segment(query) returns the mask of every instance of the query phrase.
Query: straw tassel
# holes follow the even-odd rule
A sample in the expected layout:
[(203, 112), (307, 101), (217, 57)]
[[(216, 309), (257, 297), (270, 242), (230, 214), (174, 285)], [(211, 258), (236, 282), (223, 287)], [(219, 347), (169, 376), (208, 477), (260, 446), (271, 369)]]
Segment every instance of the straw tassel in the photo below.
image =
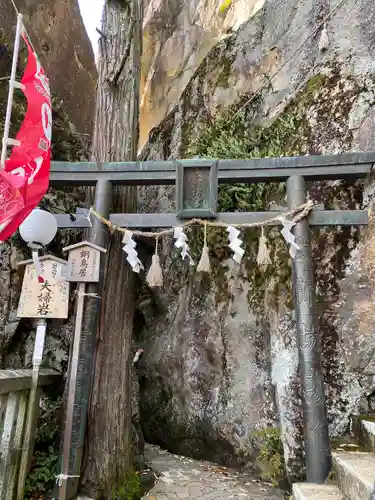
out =
[(197, 272), (202, 272), (211, 273), (211, 269), (209, 255), (209, 250), (207, 244), (207, 225), (205, 222), (204, 227), (204, 243), (201, 257), (197, 267)]
[(259, 245), (257, 259), (257, 263), (260, 267), (264, 267), (269, 265), (270, 263), (271, 265), (270, 253), (267, 244), (267, 239), (264, 232), (264, 227), (262, 226), (260, 239), (259, 240)]
[(158, 238), (156, 238), (155, 254), (152, 257), (152, 263), (146, 277), (146, 281), (150, 288), (158, 287), (162, 287), (163, 283), (163, 278), (158, 251)]

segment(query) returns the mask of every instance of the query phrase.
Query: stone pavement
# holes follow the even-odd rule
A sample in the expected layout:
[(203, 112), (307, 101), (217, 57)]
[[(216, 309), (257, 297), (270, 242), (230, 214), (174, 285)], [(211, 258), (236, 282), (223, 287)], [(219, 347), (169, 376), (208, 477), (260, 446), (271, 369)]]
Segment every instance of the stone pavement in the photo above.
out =
[(169, 453), (155, 446), (147, 445), (145, 452), (146, 461), (158, 477), (157, 484), (142, 499), (147, 500), (178, 500), (182, 499), (219, 500), (237, 499), (242, 500), (281, 500), (285, 498), (283, 492), (252, 478), (253, 477), (207, 462), (202, 462)]

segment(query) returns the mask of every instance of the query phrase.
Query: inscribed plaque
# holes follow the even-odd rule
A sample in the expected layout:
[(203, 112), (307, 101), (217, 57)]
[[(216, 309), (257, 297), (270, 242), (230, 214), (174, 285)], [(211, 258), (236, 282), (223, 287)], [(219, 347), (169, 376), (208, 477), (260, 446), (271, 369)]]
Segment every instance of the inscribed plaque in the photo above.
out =
[(185, 168), (184, 173), (183, 198), (183, 209), (210, 209), (210, 167), (200, 167), (198, 168)]
[(68, 263), (68, 273), (67, 280), (74, 282), (99, 282), (100, 260), (100, 253), (106, 250), (89, 242), (82, 242), (68, 247), (63, 250), (69, 252)]
[(205, 218), (215, 218), (217, 211), (218, 170), (218, 165), (216, 161), (198, 160), (193, 160), (189, 164), (177, 163), (176, 170), (176, 202), (177, 216), (180, 218), (192, 218), (196, 217)]
[(27, 263), (26, 265), (18, 311), (18, 318), (39, 318), (64, 319), (68, 317), (69, 297), (69, 283), (65, 277), (67, 264), (60, 259), (56, 259), (52, 257), (40, 258), (41, 270), (41, 275), (44, 279), (43, 283), (39, 283), (33, 263)]

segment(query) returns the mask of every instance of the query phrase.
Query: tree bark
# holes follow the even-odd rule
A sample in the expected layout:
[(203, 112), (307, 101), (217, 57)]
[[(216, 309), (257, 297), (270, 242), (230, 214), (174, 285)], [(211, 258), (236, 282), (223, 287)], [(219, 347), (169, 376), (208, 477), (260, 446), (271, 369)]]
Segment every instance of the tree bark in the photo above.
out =
[[(93, 387), (89, 411), (82, 480), (84, 490), (96, 497), (111, 498), (115, 488), (124, 483), (125, 477), (131, 466), (131, 379), (132, 359), (131, 354), (134, 308), (134, 274), (126, 262), (122, 248), (122, 234), (111, 234), (107, 256), (99, 327), (98, 332)], [(93, 140), (93, 161), (110, 162), (136, 160), (139, 132), (139, 95), (142, 15), (141, 0), (107, 0), (104, 9), (101, 32), (99, 68), (95, 125)], [(136, 187), (115, 188), (113, 212), (131, 212), (136, 210)]]

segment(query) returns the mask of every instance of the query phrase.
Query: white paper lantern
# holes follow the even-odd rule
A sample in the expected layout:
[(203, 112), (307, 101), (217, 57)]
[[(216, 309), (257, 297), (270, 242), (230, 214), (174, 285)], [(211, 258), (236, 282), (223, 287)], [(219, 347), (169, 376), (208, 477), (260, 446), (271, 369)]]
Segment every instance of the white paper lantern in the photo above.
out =
[(43, 246), (48, 245), (54, 238), (57, 232), (57, 221), (54, 215), (49, 212), (39, 209), (34, 209), (19, 227), (19, 231), (22, 238), (27, 244), (39, 244)]

